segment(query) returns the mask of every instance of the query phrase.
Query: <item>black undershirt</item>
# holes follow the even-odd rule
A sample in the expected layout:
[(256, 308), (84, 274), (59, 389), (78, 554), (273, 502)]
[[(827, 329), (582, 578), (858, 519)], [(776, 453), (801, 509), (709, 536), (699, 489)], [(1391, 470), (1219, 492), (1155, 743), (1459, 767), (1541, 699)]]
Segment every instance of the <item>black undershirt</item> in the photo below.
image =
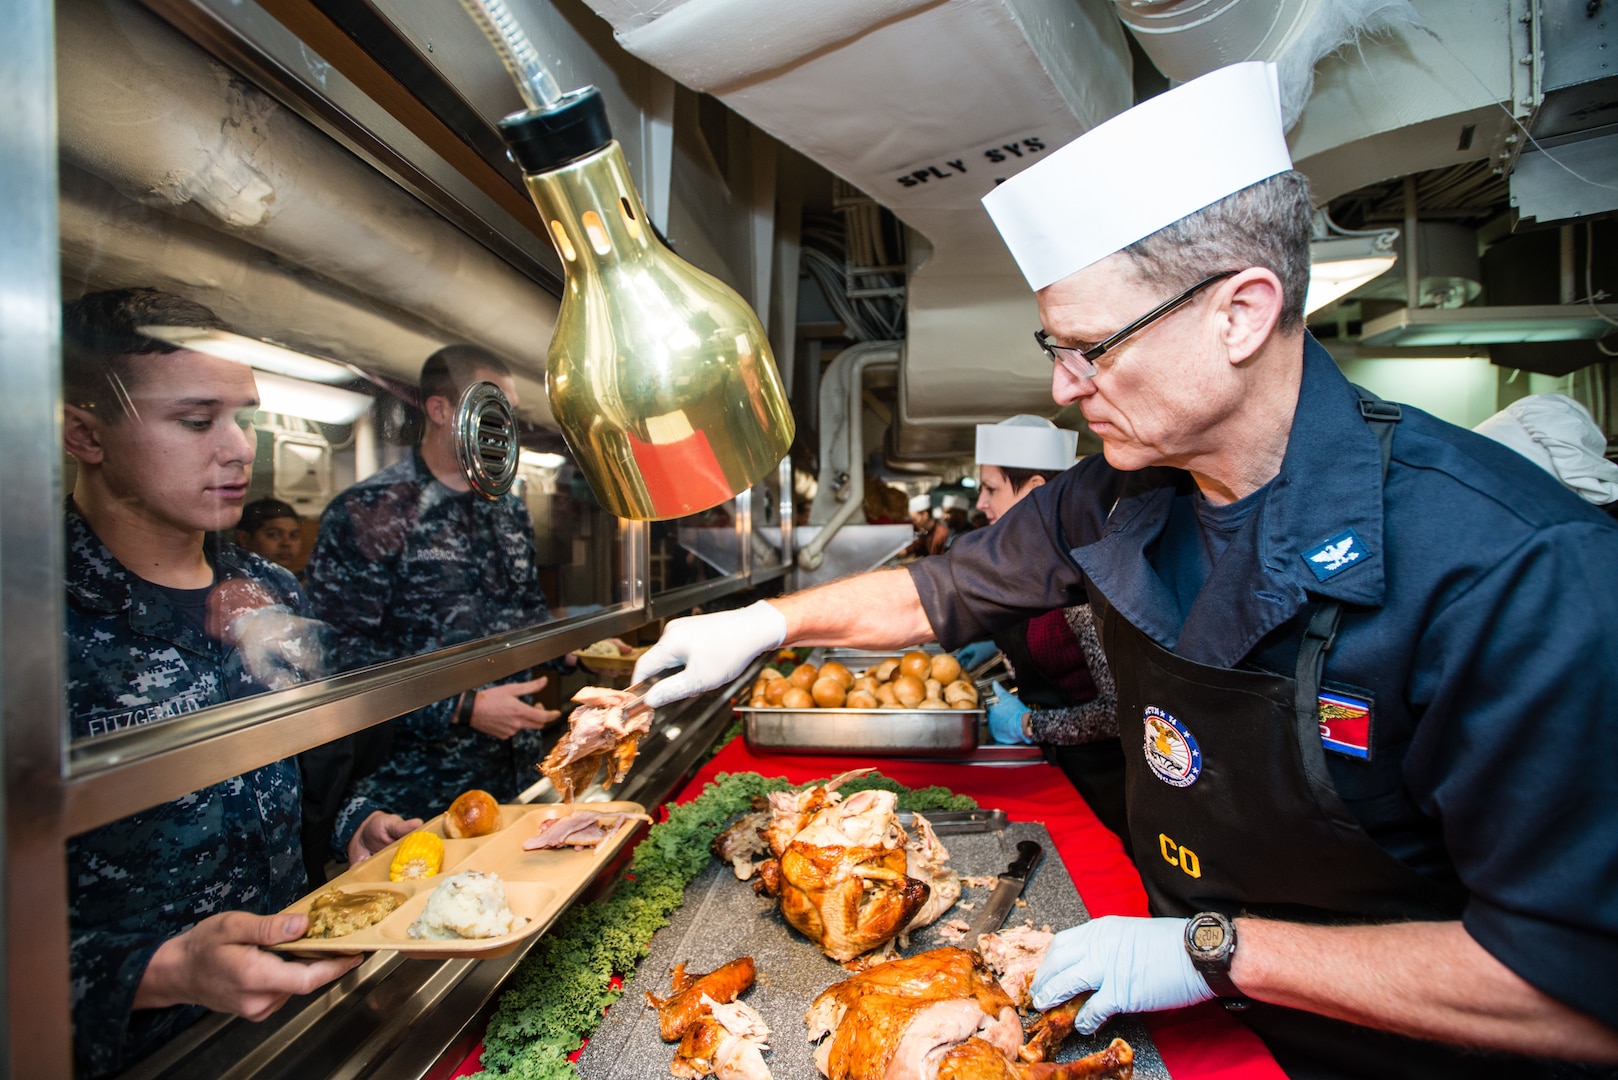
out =
[(1235, 502), (1223, 505), (1211, 503), (1200, 491), (1193, 491), (1189, 496), (1176, 499), (1152, 560), (1154, 567), (1175, 598), (1181, 625), (1216, 564), (1268, 493), (1270, 485), (1266, 485)]

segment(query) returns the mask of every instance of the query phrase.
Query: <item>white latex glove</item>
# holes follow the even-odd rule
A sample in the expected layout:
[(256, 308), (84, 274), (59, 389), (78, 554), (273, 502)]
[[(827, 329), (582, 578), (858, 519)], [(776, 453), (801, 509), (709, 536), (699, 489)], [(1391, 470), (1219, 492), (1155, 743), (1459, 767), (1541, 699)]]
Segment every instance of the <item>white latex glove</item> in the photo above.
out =
[(726, 685), (740, 676), (750, 662), (762, 652), (779, 647), (784, 641), (787, 626), (781, 613), (766, 601), (759, 601), (747, 608), (673, 620), (668, 624), (660, 640), (638, 659), (633, 677), (636, 683), (659, 671), (684, 664), (685, 670), (658, 683), (646, 696), (646, 704), (654, 708)]
[(1034, 1006), (1043, 1011), (1086, 991), (1095, 991), (1074, 1019), (1077, 1031), (1091, 1035), (1114, 1014), (1159, 1011), (1189, 1006), (1217, 997), (1191, 963), (1183, 942), (1186, 919), (1106, 916), (1056, 934), (1030, 985)]

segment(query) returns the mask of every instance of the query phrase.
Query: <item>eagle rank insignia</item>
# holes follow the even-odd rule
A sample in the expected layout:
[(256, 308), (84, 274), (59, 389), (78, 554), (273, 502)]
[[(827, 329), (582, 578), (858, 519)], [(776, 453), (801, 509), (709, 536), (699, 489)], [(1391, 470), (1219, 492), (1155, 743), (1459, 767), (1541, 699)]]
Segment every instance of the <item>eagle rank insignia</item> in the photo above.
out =
[(1369, 557), (1364, 544), (1351, 528), (1302, 553), (1303, 557), (1315, 577), (1322, 582)]

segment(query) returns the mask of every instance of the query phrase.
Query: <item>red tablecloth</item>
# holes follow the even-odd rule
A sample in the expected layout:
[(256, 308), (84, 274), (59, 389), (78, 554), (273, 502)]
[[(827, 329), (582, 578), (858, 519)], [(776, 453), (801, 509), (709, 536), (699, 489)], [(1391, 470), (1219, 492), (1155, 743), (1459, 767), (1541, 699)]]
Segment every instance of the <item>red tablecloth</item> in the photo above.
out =
[[(829, 777), (861, 765), (875, 765), (884, 774), (911, 788), (938, 784), (976, 799), (982, 806), (1004, 809), (1013, 821), (1039, 821), (1047, 827), (1091, 915), (1147, 915), (1145, 894), (1139, 877), (1116, 837), (1101, 824), (1058, 768), (1042, 762), (1019, 766), (979, 766), (833, 757), (755, 754), (738, 738), (713, 758), (683, 791), (676, 801), (690, 801), (721, 772), (757, 772), (766, 776), (784, 776), (794, 783)], [(1255, 1034), (1210, 1002), (1194, 1008), (1148, 1016), (1148, 1027), (1171, 1075), (1180, 1080), (1285, 1080), (1284, 1075)], [(453, 1075), (457, 1078), (477, 1072), (480, 1046)]]

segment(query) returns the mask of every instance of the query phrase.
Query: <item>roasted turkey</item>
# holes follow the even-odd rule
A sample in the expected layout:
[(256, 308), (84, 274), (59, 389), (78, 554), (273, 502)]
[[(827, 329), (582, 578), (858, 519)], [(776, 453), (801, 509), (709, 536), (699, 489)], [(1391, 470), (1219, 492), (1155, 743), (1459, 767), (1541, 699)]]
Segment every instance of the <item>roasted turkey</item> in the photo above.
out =
[[(1130, 1080), (1134, 1053), (1126, 1042), (1116, 1039), (1101, 1052), (1069, 1063), (1019, 1060), (1023, 1032), (1016, 1008), (980, 954), (950, 946), (874, 966), (829, 988), (816, 998), (805, 1018), (811, 1042), (822, 1040), (814, 1053), (818, 1070), (831, 1080)], [(1072, 1027), (1076, 1004), (1054, 1017), (1037, 1057), (1051, 1052)]]
[(779, 897), (783, 917), (831, 957), (845, 963), (879, 948), (891, 952), (893, 939), (933, 922), (961, 896), (961, 880), (947, 865), (949, 854), (922, 815), (916, 815), (913, 836), (900, 825), (893, 793), (874, 789), (843, 798), (836, 789), (849, 779), (873, 771), (860, 768), (804, 790), (770, 793), (762, 823), (758, 813), (745, 815), (714, 841), (713, 852), (732, 863), (738, 878), (751, 877), (760, 841), (775, 857), (757, 865), (756, 892)]
[(967, 1040), (983, 1041), (1005, 1060), (1013, 1060), (1022, 1041), (1022, 1028), (1016, 1009), (978, 954), (947, 946), (876, 965), (829, 988), (816, 998), (806, 1016), (809, 1041), (821, 1041), (815, 1052), (816, 1067), (831, 1080), (933, 1080), (945, 1053)]
[(906, 835), (895, 813), (895, 796), (890, 792), (871, 789), (825, 806), (786, 844), (775, 873), (766, 865), (760, 879), (766, 890), (778, 893), (783, 917), (836, 961), (844, 962), (883, 946), (904, 931), (929, 899), (929, 883), (907, 875)]
[(1115, 1038), (1104, 1050), (1070, 1062), (1028, 1064), (1006, 1060), (997, 1049), (973, 1037), (950, 1049), (941, 1057), (936, 1074), (937, 1080), (1131, 1080), (1133, 1069), (1133, 1049), (1125, 1040)]
[(572, 698), (578, 704), (569, 717), (567, 731), (537, 768), (557, 789), (564, 802), (570, 803), (592, 783), (603, 765), (608, 769), (608, 785), (622, 782), (638, 752), (638, 739), (650, 729), (652, 710), (643, 708), (630, 709), (634, 696), (621, 691), (598, 687), (584, 687)]
[(753, 984), (756, 972), (754, 962), (750, 957), (742, 957), (723, 965), (714, 971), (703, 975), (688, 974), (683, 963), (676, 966), (672, 974), (672, 986), (668, 998), (661, 998), (648, 991), (645, 996), (648, 1006), (658, 1010), (661, 1037), (666, 1041), (677, 1041), (707, 1010), (702, 1002), (705, 997), (722, 1004), (729, 1004)]
[(977, 947), (989, 966), (999, 978), (1000, 984), (1020, 1010), (1027, 1010), (1032, 1005), (1030, 990), (1034, 975), (1055, 935), (1048, 927), (1037, 929), (1030, 926), (1004, 928), (997, 933), (981, 934)]
[(685, 1030), (670, 1068), (671, 1075), (686, 1080), (694, 1080), (712, 1074), (723, 1080), (772, 1080), (770, 1072), (762, 1057), (771, 1031), (758, 1012), (743, 1002), (721, 1003), (704, 994), (699, 999), (704, 1012)]
[(949, 852), (940, 841), (926, 818), (917, 812), (914, 816), (914, 827), (906, 845), (906, 872), (909, 877), (926, 882), (929, 888), (928, 899), (912, 918), (905, 930), (906, 934), (934, 923), (960, 899), (963, 883), (958, 873), (948, 866)]

